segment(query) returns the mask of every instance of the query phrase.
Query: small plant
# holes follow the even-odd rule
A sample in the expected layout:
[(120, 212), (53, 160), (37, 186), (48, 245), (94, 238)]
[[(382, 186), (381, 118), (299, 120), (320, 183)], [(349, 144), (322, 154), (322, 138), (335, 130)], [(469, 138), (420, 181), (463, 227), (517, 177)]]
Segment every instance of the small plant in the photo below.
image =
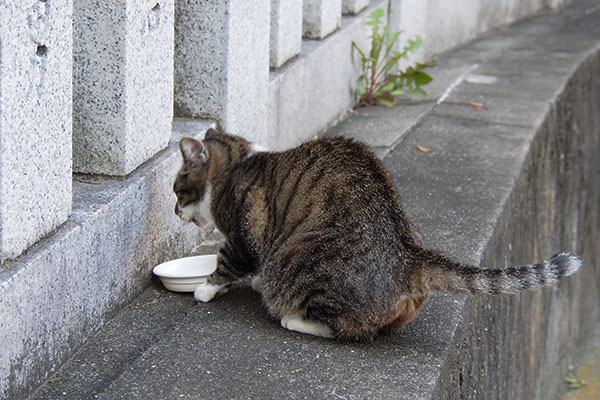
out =
[(565, 382), (568, 384), (571, 389), (580, 389), (586, 386), (586, 382), (584, 380), (576, 378), (575, 376), (570, 376), (565, 378)]
[(408, 54), (413, 53), (422, 46), (423, 40), (418, 36), (413, 40), (408, 40), (407, 45), (400, 51), (394, 49), (402, 31), (391, 32), (388, 26), (383, 24), (384, 9), (378, 8), (370, 14), (366, 25), (372, 26), (371, 43), (371, 48), (368, 54), (359, 48), (355, 42), (352, 43), (352, 54), (355, 50), (361, 55), (361, 65), (362, 73), (357, 82), (357, 90), (360, 97), (359, 106), (383, 104), (387, 106), (394, 105), (396, 97), (407, 94), (414, 100), (424, 100), (428, 94), (421, 88), (432, 81), (432, 77), (421, 70), (434, 66), (431, 64), (416, 63), (402, 70), (400, 64), (401, 59), (408, 59)]

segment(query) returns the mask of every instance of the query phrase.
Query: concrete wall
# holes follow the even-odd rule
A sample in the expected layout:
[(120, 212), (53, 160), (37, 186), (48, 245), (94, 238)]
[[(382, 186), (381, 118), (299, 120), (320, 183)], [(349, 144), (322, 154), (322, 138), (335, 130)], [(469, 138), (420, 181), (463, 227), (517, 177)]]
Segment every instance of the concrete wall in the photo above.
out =
[[(575, 71), (539, 129), (524, 167), (484, 256), (484, 260), (489, 266), (512, 264), (524, 259), (539, 259), (560, 249), (573, 249), (582, 256), (585, 265), (576, 278), (569, 280), (556, 289), (506, 298), (484, 298), (468, 301), (465, 310), (465, 321), (455, 340), (438, 388), (438, 399), (497, 399), (552, 399), (565, 388), (562, 377), (568, 376), (570, 365), (574, 364), (591, 338), (596, 337), (600, 315), (600, 289), (596, 267), (600, 262), (600, 249), (597, 245), (600, 215), (600, 185), (597, 160), (600, 156), (600, 108), (600, 81), (596, 78), (600, 72), (600, 51), (595, 51)], [(482, 325), (486, 327), (485, 333), (480, 332)], [(511, 351), (526, 348), (526, 352)]]
[(538, 13), (546, 7), (550, 7), (558, 10), (569, 4), (573, 0), (531, 0), (527, 1), (513, 0), (457, 0), (453, 1), (437, 0), (399, 0), (390, 2), (389, 12), (390, 18), (390, 26), (394, 31), (403, 30), (403, 40), (419, 35), (425, 40), (423, 48), (417, 53), (417, 59), (426, 60), (476, 38), (489, 31), (531, 15)]

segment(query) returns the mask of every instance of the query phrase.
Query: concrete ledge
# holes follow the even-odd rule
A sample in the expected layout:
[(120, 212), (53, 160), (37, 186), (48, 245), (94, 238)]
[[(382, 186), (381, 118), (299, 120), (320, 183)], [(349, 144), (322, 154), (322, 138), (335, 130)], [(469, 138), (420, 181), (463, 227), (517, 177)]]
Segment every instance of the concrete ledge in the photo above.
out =
[(577, 67), (548, 108), (545, 117), (528, 146), (529, 151), (520, 165), (520, 173), (504, 203), (481, 259), (488, 265), (511, 264), (523, 259), (530, 260), (544, 258), (560, 249), (574, 250), (583, 256), (586, 268), (575, 278), (562, 283), (558, 288), (504, 298), (476, 298), (467, 300), (463, 313), (464, 320), (458, 329), (439, 381), (435, 398), (444, 399), (480, 397), (483, 392), (487, 398), (526, 399), (552, 399), (564, 390), (564, 378), (590, 342), (597, 338), (600, 319), (600, 251), (597, 240), (600, 229), (600, 191), (598, 161), (600, 154), (600, 108), (600, 48), (599, 42)]
[[(195, 305), (189, 295), (169, 294), (156, 284), (111, 321), (31, 398), (205, 398), (377, 398), (381, 399), (548, 398), (558, 392), (568, 363), (578, 355), (576, 349), (589, 340), (598, 321), (600, 251), (594, 242), (599, 233), (600, 189), (598, 180), (599, 128), (600, 10), (592, 11), (595, 1), (580, 1), (560, 15), (548, 14), (517, 24), (441, 58), (440, 65), (453, 68), (432, 102), (411, 105), (420, 111), (404, 119), (398, 118), (399, 107), (391, 109), (361, 109), (329, 133), (350, 132), (379, 147), (400, 192), (406, 210), (428, 246), (438, 248), (465, 261), (496, 266), (545, 258), (560, 250), (575, 250), (584, 257), (585, 268), (556, 288), (514, 297), (469, 299), (446, 295), (434, 296), (417, 319), (401, 334), (380, 338), (373, 344), (342, 344), (285, 331), (277, 321), (266, 320), (257, 295), (249, 290), (236, 290), (208, 304)], [(157, 336), (146, 337), (144, 320), (154, 313), (165, 318), (153, 318), (151, 331)], [(427, 154), (418, 150), (416, 144), (431, 148)], [(126, 343), (128, 351), (118, 351), (117, 343)], [(130, 337), (140, 338), (137, 347)]]
[(149, 284), (151, 268), (158, 263), (191, 251), (198, 239), (198, 230), (182, 225), (172, 212), (174, 201), (171, 188), (173, 178), (181, 163), (176, 141), (180, 135), (200, 136), (214, 123), (182, 121), (173, 123), (173, 138), (171, 146), (124, 179), (78, 175), (73, 181), (73, 211), (70, 219), (52, 234), (27, 251), (23, 256), (2, 266), (0, 270), (0, 336), (0, 398), (23, 398), (33, 387), (37, 386), (96, 330), (108, 316), (136, 296)]

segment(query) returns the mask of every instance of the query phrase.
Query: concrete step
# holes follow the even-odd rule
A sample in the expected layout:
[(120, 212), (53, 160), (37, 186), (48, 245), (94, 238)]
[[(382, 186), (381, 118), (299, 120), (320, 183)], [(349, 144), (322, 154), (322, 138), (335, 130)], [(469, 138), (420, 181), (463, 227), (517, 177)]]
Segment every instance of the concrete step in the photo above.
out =
[[(417, 319), (402, 333), (377, 339), (373, 344), (345, 344), (290, 332), (266, 317), (258, 295), (249, 289), (234, 290), (208, 304), (196, 304), (191, 295), (169, 293), (155, 281), (141, 296), (115, 316), (29, 398), (33, 399), (80, 398), (122, 399), (173, 398), (334, 398), (361, 399), (550, 398), (559, 392), (570, 363), (578, 357), (578, 349), (591, 340), (600, 317), (600, 251), (596, 244), (600, 228), (600, 183), (598, 176), (600, 109), (600, 9), (595, 1), (581, 0), (560, 14), (547, 13), (506, 28), (439, 58), (431, 100), (416, 104), (402, 101), (396, 108), (364, 108), (332, 129), (326, 135), (346, 134), (372, 144), (393, 176), (407, 212), (428, 247), (436, 248), (464, 261), (493, 266), (537, 261), (563, 249), (581, 253), (586, 267), (554, 289), (501, 298), (468, 298), (446, 295), (434, 295)], [(427, 154), (417, 149), (417, 144), (432, 149)], [(202, 251), (211, 252), (214, 239)]]

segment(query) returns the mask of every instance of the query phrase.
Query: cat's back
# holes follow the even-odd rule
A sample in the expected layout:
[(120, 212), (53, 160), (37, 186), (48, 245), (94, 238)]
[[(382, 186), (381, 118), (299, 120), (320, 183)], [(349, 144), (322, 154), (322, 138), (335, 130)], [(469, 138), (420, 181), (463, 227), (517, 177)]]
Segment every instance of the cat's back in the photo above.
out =
[(295, 165), (322, 181), (322, 188), (315, 184), (312, 188), (325, 197), (336, 197), (339, 202), (348, 206), (354, 205), (369, 208), (381, 203), (388, 207), (399, 207), (399, 202), (391, 179), (380, 160), (363, 143), (341, 137), (313, 140), (293, 150), (292, 150), (290, 166)]
[[(356, 168), (375, 167), (379, 169), (380, 165), (379, 161), (365, 144), (348, 138), (340, 137), (328, 138), (316, 139), (305, 143), (284, 153), (288, 153), (293, 158), (299, 159), (312, 158), (321, 162), (321, 167), (337, 169), (338, 166), (345, 166), (347, 171), (348, 168)], [(340, 172), (344, 172), (343, 168)]]
[(297, 147), (279, 154), (275, 153), (279, 168), (298, 169), (304, 170), (306, 174), (315, 174), (325, 181), (331, 184), (335, 182), (344, 183), (362, 183), (357, 189), (364, 188), (370, 184), (377, 185), (392, 186), (391, 180), (380, 161), (363, 143), (341, 137), (318, 139), (307, 142)]
[(360, 231), (361, 235), (376, 236), (382, 229), (396, 237), (405, 224), (397, 195), (390, 178), (379, 159), (363, 144), (349, 139), (339, 137), (314, 140), (289, 150), (275, 153), (258, 153), (249, 158), (246, 165), (242, 166), (246, 176), (238, 181), (244, 181), (246, 200), (249, 205), (249, 226), (261, 243), (266, 244), (277, 239), (288, 237), (296, 232), (334, 229), (353, 234)]

